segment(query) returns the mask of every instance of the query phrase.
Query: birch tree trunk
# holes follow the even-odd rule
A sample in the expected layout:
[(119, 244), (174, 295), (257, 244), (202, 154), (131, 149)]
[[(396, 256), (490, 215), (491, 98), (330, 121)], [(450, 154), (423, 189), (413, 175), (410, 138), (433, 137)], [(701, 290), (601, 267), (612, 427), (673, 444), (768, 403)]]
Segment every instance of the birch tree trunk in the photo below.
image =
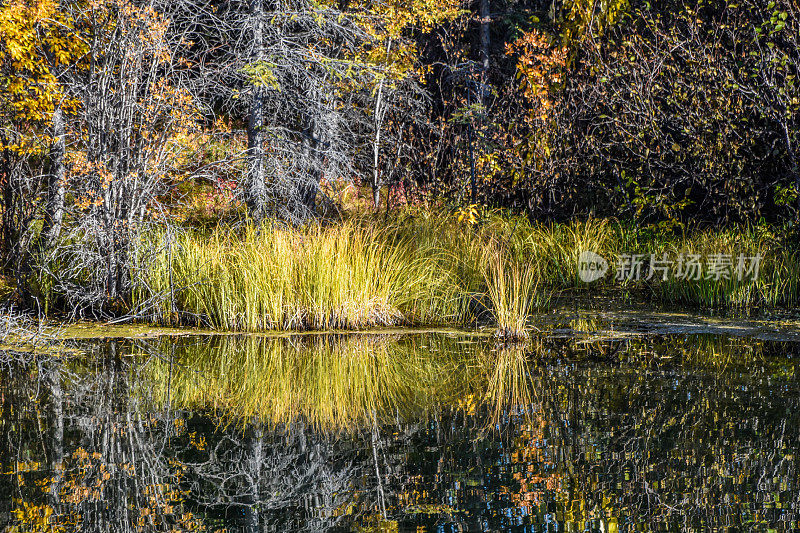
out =
[[(373, 146), (373, 170), (372, 185), (374, 209), (378, 211), (380, 203), (380, 188), (382, 184), (380, 177), (379, 159), (383, 118), (385, 114), (385, 106), (383, 102), (384, 77), (381, 77), (376, 94), (376, 101), (374, 111), (374, 126), (375, 130)], [(386, 51), (387, 59), (391, 48), (392, 40), (390, 36), (387, 41)]]
[[(490, 10), (490, 0), (480, 0), (479, 10), (480, 20), (480, 84), (478, 97), (483, 118), (482, 130), (481, 136), (485, 135), (483, 129), (486, 126), (485, 121), (487, 101), (487, 91), (490, 50), (490, 23), (491, 19)], [(477, 203), (477, 189), (476, 174), (473, 169), (471, 184), (471, 204)]]

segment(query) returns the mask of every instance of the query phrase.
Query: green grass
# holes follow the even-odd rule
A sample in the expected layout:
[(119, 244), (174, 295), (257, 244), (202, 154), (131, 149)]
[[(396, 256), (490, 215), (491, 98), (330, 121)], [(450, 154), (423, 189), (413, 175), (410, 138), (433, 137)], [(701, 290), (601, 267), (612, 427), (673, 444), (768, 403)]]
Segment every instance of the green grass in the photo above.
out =
[[(759, 275), (754, 279), (750, 275), (740, 277), (732, 273), (729, 277), (703, 276), (698, 279), (677, 279), (673, 277), (654, 286), (655, 298), (660, 301), (699, 305), (705, 307), (722, 307), (743, 308), (756, 305), (777, 306), (796, 306), (800, 295), (800, 255), (784, 244), (771, 232), (764, 228), (746, 226), (736, 228), (702, 232), (662, 245), (661, 249), (676, 258), (681, 253), (685, 258), (692, 254), (708, 257), (714, 253), (730, 256), (735, 269), (739, 257), (761, 257)], [(744, 266), (750, 266), (747, 260)]]

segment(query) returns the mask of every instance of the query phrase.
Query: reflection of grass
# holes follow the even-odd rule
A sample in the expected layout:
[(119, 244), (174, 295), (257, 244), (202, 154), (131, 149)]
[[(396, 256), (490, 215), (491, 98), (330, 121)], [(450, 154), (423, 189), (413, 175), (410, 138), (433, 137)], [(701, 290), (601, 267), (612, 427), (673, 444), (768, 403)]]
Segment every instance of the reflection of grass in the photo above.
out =
[(459, 344), (443, 335), (397, 339), (384, 336), (317, 336), (274, 339), (236, 336), (215, 338), (176, 348), (177, 370), (170, 381), (165, 374), (167, 363), (162, 361), (157, 376), (159, 395), (165, 397), (167, 383), (171, 386), (171, 401), (177, 407), (214, 409), (238, 417), (257, 416), (273, 424), (288, 423), (301, 416), (320, 428), (340, 428), (370, 424), (374, 416), (379, 423), (421, 414), (438, 405), (451, 404), (478, 385), (481, 379), (482, 349), (478, 343)]
[(793, 375), (793, 365), (786, 365), (784, 357), (765, 357), (767, 344), (750, 339), (708, 335), (674, 336), (591, 342), (578, 339), (536, 339), (526, 344), (498, 346), (488, 341), (437, 334), (399, 336), (355, 335), (317, 335), (270, 338), (247, 336), (206, 337), (163, 346), (176, 357), (171, 377), (168, 359), (153, 359), (146, 391), (165, 402), (168, 392), (171, 405), (177, 409), (209, 410), (231, 420), (257, 417), (271, 425), (284, 425), (301, 418), (318, 428), (335, 430), (422, 420), (443, 408), (481, 417), (490, 428), (509, 416), (522, 416), (531, 427), (541, 428), (541, 409), (546, 393), (541, 387), (548, 387), (541, 372), (555, 356), (560, 360), (649, 368), (681, 366), (715, 374), (746, 374), (759, 367), (776, 376)]
[(602, 329), (603, 321), (595, 316), (586, 315), (588, 316), (579, 316), (579, 317), (569, 321), (569, 326), (571, 330), (577, 333), (590, 333)]
[(666, 339), (662, 345), (656, 348), (659, 353), (669, 356), (673, 354), (679, 355), (683, 364), (701, 368), (707, 368), (716, 373), (720, 373), (734, 369), (749, 371), (753, 368), (760, 367), (765, 364), (764, 355), (764, 341), (738, 337), (730, 337), (718, 335), (695, 335), (690, 343), (683, 342), (681, 339), (671, 338)]
[[(535, 398), (535, 391), (533, 390), (528, 362), (528, 355), (522, 347), (518, 346), (503, 347), (494, 354), (493, 363), (487, 369), (487, 375), (486, 402), (492, 414), (491, 419), (492, 424), (499, 422), (504, 413), (521, 411), (525, 415), (529, 415)], [(536, 343), (527, 347), (537, 347)]]
[[(695, 369), (706, 369), (716, 374), (735, 372), (748, 372), (755, 368), (762, 368), (770, 362), (765, 358), (765, 342), (757, 339), (714, 334), (651, 336), (622, 339), (608, 339), (589, 341), (578, 339), (566, 339), (548, 340), (549, 351), (566, 355), (568, 359), (606, 363), (620, 361), (633, 365), (680, 365)], [(770, 365), (780, 365), (782, 358), (776, 358)]]
[(420, 418), (441, 408), (449, 408), (468, 413), (487, 412), (490, 424), (509, 413), (528, 413), (537, 399), (531, 381), (529, 359), (536, 356), (539, 342), (496, 349), (490, 341), (428, 333), (422, 336), (331, 335), (279, 338), (244, 336), (210, 337), (196, 342), (174, 344), (175, 364), (170, 378), (168, 361), (159, 359), (151, 369), (156, 398), (167, 399), (167, 386), (173, 408), (208, 409), (235, 419), (245, 419), (255, 416), (273, 425), (288, 424), (300, 417), (316, 427), (327, 429), (355, 428)]

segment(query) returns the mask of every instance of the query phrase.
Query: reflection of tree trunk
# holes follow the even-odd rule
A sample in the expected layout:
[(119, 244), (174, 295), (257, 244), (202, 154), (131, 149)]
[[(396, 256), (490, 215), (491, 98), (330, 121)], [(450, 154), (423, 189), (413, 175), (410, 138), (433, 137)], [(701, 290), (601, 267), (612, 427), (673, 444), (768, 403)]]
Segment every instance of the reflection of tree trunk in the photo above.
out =
[(48, 401), (48, 414), (50, 430), (48, 462), (48, 466), (51, 478), (51, 483), (48, 495), (48, 502), (53, 512), (53, 519), (57, 519), (59, 514), (60, 492), (63, 475), (63, 447), (64, 427), (63, 404), (63, 392), (61, 384), (61, 362), (56, 359), (46, 373), (45, 382), (49, 394)]
[(378, 494), (378, 500), (379, 506), (383, 519), (387, 518), (385, 499), (385, 493), (383, 485), (383, 479), (380, 471), (377, 450), (377, 446), (379, 443), (379, 431), (375, 414), (373, 410), (373, 425), (371, 439), (371, 444)]
[[(135, 494), (145, 493), (146, 480), (152, 472), (154, 464), (143, 461), (144, 456), (136, 443), (142, 441), (145, 431), (139, 422), (136, 401), (131, 392), (127, 361), (123, 357), (124, 353), (118, 341), (111, 341), (112, 371), (108, 384), (113, 400), (109, 405), (110, 411), (107, 415), (106, 437), (104, 436), (103, 459), (107, 465), (132, 465), (134, 470), (131, 476), (113, 476), (116, 494), (125, 494), (129, 489)], [(120, 498), (116, 512), (112, 514), (110, 520), (116, 515), (123, 524), (130, 524), (137, 518), (135, 512)], [(118, 427), (124, 427), (124, 431), (114, 431)]]
[(245, 437), (247, 454), (246, 463), (246, 474), (250, 485), (248, 493), (243, 502), (243, 530), (248, 533), (256, 533), (260, 531), (260, 524), (258, 507), (260, 494), (261, 471), (263, 462), (263, 432), (261, 422), (254, 418), (246, 430)]
[(49, 158), (50, 167), (47, 186), (47, 201), (44, 224), (42, 232), (47, 248), (51, 248), (55, 245), (60, 234), (64, 211), (65, 191), (65, 165), (64, 161), (65, 147), (65, 124), (62, 109), (60, 105), (54, 110), (52, 122), (53, 134), (53, 142), (50, 149)]
[[(266, 178), (264, 144), (264, 108), (266, 96), (266, 91), (264, 85), (255, 80), (251, 83), (252, 95), (247, 127), (248, 143), (247, 164), (246, 203), (251, 216), (257, 223), (265, 216)], [(263, 0), (251, 0), (251, 8), (253, 43), (253, 61), (258, 62), (264, 60), (264, 9)]]

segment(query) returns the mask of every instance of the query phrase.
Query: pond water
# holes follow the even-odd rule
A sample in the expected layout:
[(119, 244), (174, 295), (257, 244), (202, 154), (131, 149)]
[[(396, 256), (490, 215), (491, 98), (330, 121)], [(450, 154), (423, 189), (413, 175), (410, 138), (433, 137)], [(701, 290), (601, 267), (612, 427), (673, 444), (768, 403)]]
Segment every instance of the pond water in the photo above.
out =
[(454, 332), (424, 332), (283, 336), (150, 335), (141, 337), (72, 340), (49, 349), (59, 355), (5, 352), (0, 370), (0, 531), (302, 531), (371, 532), (797, 531), (800, 527), (800, 388), (797, 365), (800, 347), (790, 330), (784, 338), (764, 324), (722, 324), (677, 317), (611, 321), (584, 315), (550, 323), (527, 347), (498, 347), (485, 335)]

